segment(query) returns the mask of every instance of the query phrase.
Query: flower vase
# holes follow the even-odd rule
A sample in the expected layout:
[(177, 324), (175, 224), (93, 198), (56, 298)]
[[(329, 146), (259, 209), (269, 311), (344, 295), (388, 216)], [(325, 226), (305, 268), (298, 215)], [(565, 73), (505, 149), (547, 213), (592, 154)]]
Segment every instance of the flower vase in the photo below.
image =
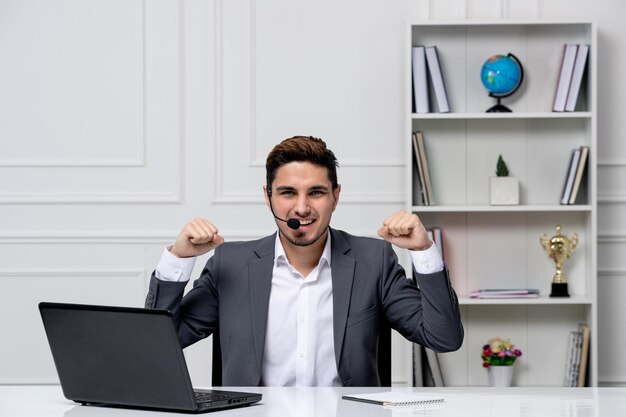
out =
[(513, 371), (513, 365), (490, 365), (488, 371), (489, 385), (493, 387), (510, 387), (512, 383)]

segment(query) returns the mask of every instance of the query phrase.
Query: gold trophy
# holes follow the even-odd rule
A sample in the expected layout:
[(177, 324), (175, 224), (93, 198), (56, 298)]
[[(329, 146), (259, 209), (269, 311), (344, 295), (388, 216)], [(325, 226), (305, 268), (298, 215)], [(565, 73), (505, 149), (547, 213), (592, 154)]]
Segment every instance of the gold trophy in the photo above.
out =
[(566, 281), (566, 275), (563, 271), (563, 265), (570, 255), (576, 249), (578, 242), (578, 235), (574, 232), (569, 239), (561, 234), (561, 225), (556, 225), (556, 234), (549, 239), (544, 233), (540, 238), (540, 242), (550, 258), (553, 259), (556, 265), (556, 272), (553, 278), (552, 287), (550, 297), (569, 297), (568, 290), (568, 285)]

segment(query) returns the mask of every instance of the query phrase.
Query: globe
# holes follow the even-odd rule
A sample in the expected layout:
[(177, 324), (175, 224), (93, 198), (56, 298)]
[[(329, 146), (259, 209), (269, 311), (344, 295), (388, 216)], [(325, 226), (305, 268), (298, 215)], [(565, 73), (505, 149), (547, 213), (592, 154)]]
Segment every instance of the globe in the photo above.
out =
[(521, 63), (512, 53), (505, 55), (495, 55), (490, 57), (483, 65), (481, 71), (481, 80), (484, 86), (488, 91), (490, 96), (498, 99), (498, 104), (487, 110), (489, 112), (510, 112), (511, 110), (501, 104), (500, 99), (511, 95), (519, 88), (523, 80), (523, 69)]

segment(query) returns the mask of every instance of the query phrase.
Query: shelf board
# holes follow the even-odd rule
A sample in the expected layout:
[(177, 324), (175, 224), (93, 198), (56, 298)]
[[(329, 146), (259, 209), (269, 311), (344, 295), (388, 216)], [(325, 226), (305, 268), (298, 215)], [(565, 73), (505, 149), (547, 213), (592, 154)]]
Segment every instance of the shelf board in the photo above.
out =
[(593, 116), (591, 112), (586, 111), (584, 112), (522, 112), (500, 113), (441, 113), (411, 113), (412, 120), (453, 120), (457, 119), (461, 120), (474, 119), (490, 120), (505, 119), (589, 119)]
[(528, 19), (463, 19), (461, 20), (420, 20), (408, 22), (411, 27), (442, 27), (449, 26), (458, 27), (493, 26), (504, 26), (508, 27), (523, 26), (565, 26), (569, 25), (584, 26), (592, 26), (592, 21), (569, 19), (548, 20)]
[(502, 212), (591, 212), (591, 205), (525, 205), (503, 206), (479, 205), (436, 205), (434, 206), (412, 206), (410, 211), (417, 212)]
[(576, 296), (551, 298), (548, 296), (541, 296), (537, 298), (517, 298), (495, 299), (480, 299), (470, 298), (466, 296), (459, 296), (459, 304), (462, 305), (589, 305), (593, 304), (593, 298), (586, 296)]

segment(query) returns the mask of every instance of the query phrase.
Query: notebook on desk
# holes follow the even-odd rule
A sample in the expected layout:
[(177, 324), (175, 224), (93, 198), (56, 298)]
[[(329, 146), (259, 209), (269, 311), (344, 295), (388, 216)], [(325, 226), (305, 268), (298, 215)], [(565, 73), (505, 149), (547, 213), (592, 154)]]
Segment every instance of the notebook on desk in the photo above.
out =
[(153, 409), (193, 413), (199, 413), (253, 404), (261, 400), (262, 394), (219, 390), (193, 390), (172, 315), (169, 311), (134, 308), (51, 303), (39, 303), (39, 308), (54, 361), (65, 397), (79, 403)]

